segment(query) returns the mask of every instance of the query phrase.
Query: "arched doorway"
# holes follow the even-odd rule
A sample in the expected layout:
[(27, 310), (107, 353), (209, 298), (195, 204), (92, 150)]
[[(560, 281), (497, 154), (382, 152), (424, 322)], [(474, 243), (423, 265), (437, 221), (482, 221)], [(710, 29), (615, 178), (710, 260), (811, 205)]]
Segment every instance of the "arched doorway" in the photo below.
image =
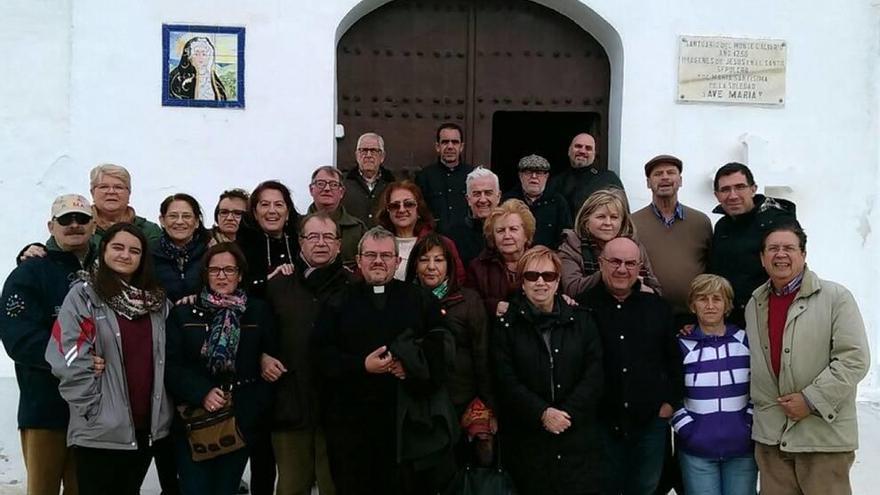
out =
[(337, 119), (345, 127), (345, 136), (337, 143), (342, 167), (350, 162), (358, 135), (372, 130), (385, 136), (389, 167), (406, 175), (434, 161), (434, 131), (441, 122), (450, 121), (463, 125), (466, 135), (465, 158), (468, 162), (493, 166), (506, 188), (514, 180), (516, 160), (529, 153), (544, 154), (555, 167), (567, 165), (566, 148), (575, 132), (592, 132), (599, 142), (598, 166), (607, 167), (608, 159), (610, 68), (608, 57), (601, 45), (571, 19), (549, 8), (524, 0), (467, 0), (449, 1), (397, 0), (381, 6), (357, 20), (343, 35), (337, 45)]

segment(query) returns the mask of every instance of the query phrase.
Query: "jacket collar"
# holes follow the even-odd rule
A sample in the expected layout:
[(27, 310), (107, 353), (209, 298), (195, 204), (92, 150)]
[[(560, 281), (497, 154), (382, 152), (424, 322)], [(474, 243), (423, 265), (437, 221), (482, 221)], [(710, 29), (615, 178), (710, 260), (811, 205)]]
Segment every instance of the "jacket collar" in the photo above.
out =
[[(512, 303), (510, 310), (516, 312), (516, 315), (511, 315), (518, 318), (522, 318), (528, 322), (532, 322), (536, 321), (538, 316), (521, 288), (510, 298)], [(574, 312), (574, 308), (565, 302), (558, 291), (554, 299), (554, 312), (558, 314), (559, 321), (565, 321), (571, 319)]]
[[(340, 203), (337, 209), (329, 215), (340, 227), (356, 225), (361, 222), (346, 211), (344, 206)], [(309, 214), (317, 212), (317, 208), (313, 202), (308, 209)]]
[(69, 258), (74, 260), (83, 267), (88, 267), (95, 258), (96, 250), (96, 246), (91, 242), (89, 242), (88, 251), (84, 259), (80, 262), (79, 258), (73, 253), (69, 251), (64, 251), (57, 243), (54, 237), (50, 237), (46, 244), (47, 256), (59, 259), (67, 259)]
[[(803, 278), (800, 289), (795, 297), (795, 300), (809, 297), (813, 294), (821, 290), (821, 279), (805, 265)], [(773, 289), (769, 280), (760, 286), (752, 293), (752, 297), (761, 303), (766, 303)]]
[(754, 199), (754, 208), (748, 212), (735, 216), (727, 215), (719, 203), (711, 212), (723, 215), (730, 218), (735, 221), (742, 219), (749, 219), (760, 213), (770, 210), (778, 210), (790, 213), (793, 217), (796, 213), (796, 206), (793, 202), (779, 198), (768, 197), (762, 194), (755, 194)]
[[(378, 170), (376, 183), (381, 181), (388, 182), (394, 182), (395, 179), (391, 171), (390, 171), (381, 165)], [(345, 178), (355, 180), (363, 184), (367, 184), (364, 178), (361, 174), (359, 168), (356, 166), (346, 173)]]
[(622, 302), (624, 303), (639, 299), (645, 294), (641, 289), (641, 283), (638, 279), (633, 286), (629, 295), (622, 301), (620, 301), (609, 292), (603, 280), (600, 280), (596, 286), (588, 290), (591, 295), (590, 299), (600, 301), (607, 303), (616, 304)]

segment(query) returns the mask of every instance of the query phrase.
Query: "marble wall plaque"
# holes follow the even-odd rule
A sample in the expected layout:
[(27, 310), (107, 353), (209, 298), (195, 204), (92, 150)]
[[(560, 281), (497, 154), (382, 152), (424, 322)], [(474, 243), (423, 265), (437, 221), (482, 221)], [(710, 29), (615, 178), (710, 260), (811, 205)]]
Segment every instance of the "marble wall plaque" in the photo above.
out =
[(707, 102), (782, 106), (785, 100), (785, 86), (786, 44), (785, 40), (694, 36), (682, 35), (679, 39), (678, 91), (677, 100), (683, 102)]

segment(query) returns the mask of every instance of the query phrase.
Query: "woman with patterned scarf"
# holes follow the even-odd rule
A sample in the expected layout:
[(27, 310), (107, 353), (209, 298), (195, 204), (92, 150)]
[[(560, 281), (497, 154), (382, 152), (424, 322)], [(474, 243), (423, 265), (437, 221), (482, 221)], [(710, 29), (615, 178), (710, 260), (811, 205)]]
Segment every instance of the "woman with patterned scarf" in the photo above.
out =
[(161, 236), (152, 248), (157, 277), (172, 303), (192, 302), (185, 298), (196, 295), (200, 285), (200, 263), (210, 240), (210, 233), (204, 228), (202, 211), (198, 202), (191, 196), (182, 192), (166, 197), (160, 205), (160, 221), (163, 231)]
[(497, 427), (492, 410), (491, 378), (488, 359), (488, 322), (481, 298), (475, 290), (459, 287), (457, 275), (458, 265), (452, 242), (436, 233), (429, 233), (418, 240), (413, 247), (406, 272), (408, 280), (414, 282), (431, 291), (440, 301), (447, 327), (454, 336), (456, 349), (454, 369), (448, 378), (446, 386), (462, 423), (463, 435), (455, 447), (456, 460), (459, 465), (490, 465), (492, 458), (493, 436)]
[(165, 356), (165, 324), (169, 306), (164, 292), (155, 281), (146, 238), (140, 229), (128, 223), (119, 223), (108, 228), (99, 246), (99, 255), (94, 267), (72, 286), (59, 312), (46, 353), (46, 358), (59, 382), (59, 391), (70, 406), (71, 413), (68, 432), (68, 444), (76, 447), (79, 494), (137, 494), (156, 450), (166, 442), (171, 424), (171, 403), (164, 386)]
[(275, 337), (274, 319), (268, 304), (245, 294), (239, 285), (246, 274), (246, 261), (241, 251), (234, 243), (221, 243), (209, 248), (202, 261), (201, 275), (203, 286), (194, 303), (177, 305), (171, 312), (168, 323), (166, 387), (177, 404), (201, 407), (212, 413), (230, 405), (246, 447), (206, 460), (194, 461), (181, 418), (176, 415), (173, 430), (182, 494), (234, 494), (238, 488), (249, 454), (248, 443), (270, 406), (272, 391), (270, 383), (278, 379), (285, 370), (273, 356)]
[[(623, 193), (616, 189), (604, 189), (595, 192), (589, 196), (580, 209), (576, 217), (573, 229), (563, 230), (563, 239), (558, 252), (562, 265), (560, 290), (566, 295), (575, 298), (583, 292), (597, 285), (602, 278), (599, 270), (598, 257), (606, 242), (617, 237), (627, 237), (635, 239), (636, 234)], [(640, 247), (643, 264), (639, 274), (642, 290), (660, 293), (661, 289), (659, 281), (654, 274), (647, 252), (644, 247), (636, 240)]]

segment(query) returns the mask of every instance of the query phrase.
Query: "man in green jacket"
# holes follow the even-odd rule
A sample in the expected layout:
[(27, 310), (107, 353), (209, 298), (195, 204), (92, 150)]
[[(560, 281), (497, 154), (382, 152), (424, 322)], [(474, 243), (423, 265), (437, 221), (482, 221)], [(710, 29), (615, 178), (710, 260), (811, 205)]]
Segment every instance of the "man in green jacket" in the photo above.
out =
[(756, 443), (756, 458), (760, 473), (761, 493), (851, 494), (849, 472), (858, 444), (856, 397), (857, 385), (865, 376), (869, 368), (870, 357), (865, 329), (857, 304), (849, 291), (839, 284), (821, 279), (805, 265), (806, 235), (796, 221), (774, 225), (764, 236), (761, 245), (761, 262), (770, 280), (754, 291), (745, 311), (748, 338), (751, 343), (751, 399), (754, 405), (752, 436)]
[(358, 242), (367, 229), (363, 221), (349, 214), (341, 202), (345, 194), (344, 178), (342, 174), (337, 168), (330, 166), (323, 166), (316, 169), (312, 174), (309, 189), (313, 202), (308, 209), (308, 213), (323, 212), (330, 216), (339, 227), (341, 232), (341, 248), (340, 253), (344, 264), (349, 267), (354, 266)]

